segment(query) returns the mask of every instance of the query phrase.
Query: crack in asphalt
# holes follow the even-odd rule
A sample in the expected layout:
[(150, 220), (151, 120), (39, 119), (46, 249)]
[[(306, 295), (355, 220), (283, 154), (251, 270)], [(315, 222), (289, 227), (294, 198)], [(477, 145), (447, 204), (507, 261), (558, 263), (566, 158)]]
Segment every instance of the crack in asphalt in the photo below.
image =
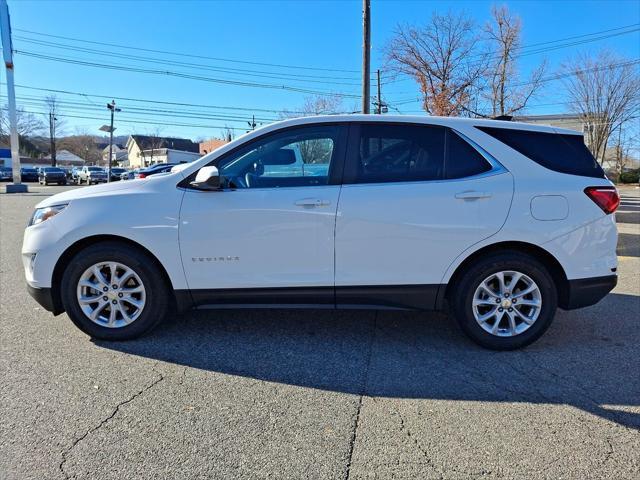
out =
[(62, 459), (59, 465), (59, 469), (65, 479), (71, 478), (64, 468), (68, 456), (74, 448), (90, 434), (98, 430), (116, 416), (122, 406), (130, 403), (162, 381), (164, 380), (164, 375), (158, 374), (161, 376), (126, 400), (118, 404), (114, 409), (109, 416), (100, 421), (98, 425), (91, 428), (82, 435), (76, 438), (68, 448), (62, 452)]
[(186, 374), (189, 367), (187, 366), (185, 366), (182, 372), (179, 383), (179, 386), (183, 386), (186, 378)]
[(373, 348), (377, 330), (377, 326), (378, 312), (376, 312), (374, 318), (372, 332), (370, 336), (369, 346), (367, 358), (362, 378), (362, 382), (360, 392), (357, 409), (354, 416), (353, 423), (349, 445), (349, 451), (346, 468), (344, 479), (347, 480), (350, 478), (350, 472), (353, 454), (357, 435), (357, 431), (359, 423), (360, 413), (367, 385)]
[(426, 465), (430, 467), (433, 471), (439, 475), (439, 478), (443, 478), (442, 473), (438, 471), (438, 469), (426, 450), (421, 446), (417, 438), (414, 437), (412, 433), (409, 429), (405, 424), (404, 418), (397, 407), (394, 407), (394, 409), (398, 415), (400, 422), (400, 430), (405, 432), (406, 436), (412, 441), (417, 449), (421, 452), (424, 457), (426, 461)]

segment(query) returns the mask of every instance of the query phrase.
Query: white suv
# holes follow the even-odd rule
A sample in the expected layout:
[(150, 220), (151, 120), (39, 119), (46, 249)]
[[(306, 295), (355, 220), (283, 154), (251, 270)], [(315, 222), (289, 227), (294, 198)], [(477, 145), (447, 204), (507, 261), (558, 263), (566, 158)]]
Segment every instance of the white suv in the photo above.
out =
[(499, 121), (449, 118), (359, 115), (315, 117), (289, 120), (258, 129), (179, 169), (140, 180), (74, 190), (51, 196), (38, 205), (25, 232), (22, 253), (29, 292), (40, 304), (57, 315), (65, 311), (77, 326), (92, 337), (119, 341), (139, 336), (158, 324), (171, 311), (191, 308), (268, 307), (442, 309), (447, 305), (464, 332), (479, 344), (492, 349), (513, 349), (532, 343), (549, 327), (557, 307), (571, 309), (595, 304), (615, 286), (617, 233), (613, 214), (619, 201), (617, 192), (584, 145), (582, 136), (575, 131)]

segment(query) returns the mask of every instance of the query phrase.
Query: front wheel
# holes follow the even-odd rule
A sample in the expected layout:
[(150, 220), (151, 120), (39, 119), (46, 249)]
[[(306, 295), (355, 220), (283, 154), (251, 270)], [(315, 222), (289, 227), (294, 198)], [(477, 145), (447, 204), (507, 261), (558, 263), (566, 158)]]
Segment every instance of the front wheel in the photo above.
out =
[(116, 242), (103, 242), (91, 246), (81, 251), (69, 262), (62, 279), (62, 299), (66, 312), (77, 327), (92, 337), (107, 340), (126, 340), (136, 338), (149, 331), (163, 320), (170, 306), (168, 285), (152, 258), (143, 252), (129, 246)]
[(546, 267), (532, 256), (518, 252), (503, 252), (489, 255), (476, 262), (459, 278), (449, 299), (452, 312), (461, 328), (470, 338), (483, 347), (496, 350), (512, 350), (526, 346), (537, 340), (549, 327), (554, 317), (557, 307), (557, 291), (553, 278)]

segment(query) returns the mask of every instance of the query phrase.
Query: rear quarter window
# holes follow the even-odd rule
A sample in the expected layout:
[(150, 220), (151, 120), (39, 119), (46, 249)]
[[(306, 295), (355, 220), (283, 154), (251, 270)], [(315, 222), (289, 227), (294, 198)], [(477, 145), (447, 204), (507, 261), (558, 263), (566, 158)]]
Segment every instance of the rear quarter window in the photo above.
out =
[(582, 135), (562, 134), (502, 128), (478, 126), (477, 128), (493, 137), (537, 163), (556, 172), (598, 178), (604, 178), (604, 172), (585, 144)]

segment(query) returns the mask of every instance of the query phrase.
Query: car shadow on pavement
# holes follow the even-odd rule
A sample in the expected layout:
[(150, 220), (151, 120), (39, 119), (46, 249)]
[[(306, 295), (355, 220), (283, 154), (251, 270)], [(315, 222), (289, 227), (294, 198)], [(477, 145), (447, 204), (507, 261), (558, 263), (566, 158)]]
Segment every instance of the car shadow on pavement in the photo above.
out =
[(640, 309), (640, 296), (610, 294), (596, 306), (571, 312), (559, 311), (553, 326), (537, 343), (521, 351), (497, 352), (485, 350), (468, 341), (444, 314), (378, 311), (224, 310), (198, 311), (170, 320), (146, 337), (128, 342), (94, 341), (100, 347), (198, 369), (280, 383), (374, 397), (416, 398), (486, 402), (518, 402), (568, 405), (627, 427), (640, 429), (640, 337), (637, 314)]

